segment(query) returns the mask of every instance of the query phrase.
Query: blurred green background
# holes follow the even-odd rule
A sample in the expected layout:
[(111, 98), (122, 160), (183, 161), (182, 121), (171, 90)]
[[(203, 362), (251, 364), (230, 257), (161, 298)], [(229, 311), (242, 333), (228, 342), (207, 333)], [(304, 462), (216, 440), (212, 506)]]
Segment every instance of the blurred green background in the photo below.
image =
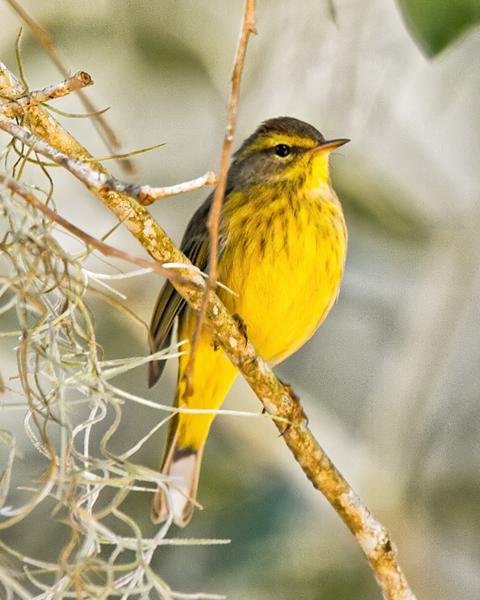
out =
[[(263, 119), (279, 115), (293, 115), (315, 125), (328, 137), (349, 137), (353, 141), (333, 157), (333, 181), (344, 205), (350, 233), (349, 257), (340, 299), (328, 319), (311, 341), (276, 371), (299, 392), (317, 437), (375, 515), (390, 529), (400, 551), (400, 561), (418, 598), (426, 600), (473, 600), (480, 597), (479, 374), (479, 257), (480, 31), (472, 28), (430, 61), (419, 50), (394, 1), (335, 0), (333, 4), (317, 1), (258, 0), (257, 35), (250, 42), (241, 94), (237, 144)], [(226, 115), (227, 87), (243, 8), (241, 1), (203, 0), (40, 2), (22, 2), (51, 33), (72, 71), (84, 68), (96, 81), (88, 94), (100, 106), (112, 106), (107, 116), (129, 150), (161, 143), (166, 146), (136, 159), (138, 181), (155, 185), (175, 183), (217, 169)], [(323, 498), (313, 490), (268, 420), (224, 416), (216, 420), (206, 452), (199, 498), (205, 508), (181, 535), (232, 539), (229, 546), (158, 549), (154, 568), (176, 589), (225, 593), (233, 600), (301, 599), (322, 600), (357, 600), (381, 598), (372, 574), (353, 538)], [(60, 214), (99, 237), (115, 223), (111, 215), (67, 174), (57, 174), (57, 201)], [(108, 358), (142, 354), (147, 350), (143, 332), (103, 304), (92, 299), (100, 340)], [(202, 191), (160, 201), (150, 210), (174, 240), (179, 241), (188, 219), (207, 193)], [(30, 552), (51, 560), (61, 543), (61, 534), (39, 517), (32, 524), (1, 533), (7, 541), (21, 540)], [(23, 49), (24, 66), (32, 89), (61, 79), (36, 40), (25, 30)], [(128, 304), (148, 322), (160, 284), (155, 275), (115, 285), (128, 296)], [(148, 431), (157, 412), (126, 406), (121, 431), (112, 446), (124, 450)], [(157, 388), (147, 389), (145, 368), (119, 382), (125, 389), (169, 404), (177, 372), (173, 360)], [(0, 58), (12, 68), (19, 18), (0, 1)], [(107, 153), (90, 122), (74, 119), (63, 122), (95, 156)], [(224, 406), (258, 412), (259, 405), (243, 381), (238, 381)], [(125, 503), (150, 535), (148, 497), (132, 493)], [(136, 461), (157, 468), (163, 443), (161, 432), (136, 455)], [(109, 242), (137, 255), (142, 250), (128, 233), (119, 229)], [(16, 371), (13, 348), (3, 341), (0, 356), (5, 380)], [(18, 413), (0, 412), (3, 425), (21, 437), (22, 423)], [(36, 468), (33, 449), (17, 465), (28, 479)], [(68, 97), (55, 104), (66, 110), (82, 110), (76, 97)], [(427, 41), (423, 44), (431, 54), (440, 48)], [(114, 173), (123, 177), (114, 163), (108, 164)], [(109, 270), (98, 260), (97, 271)]]

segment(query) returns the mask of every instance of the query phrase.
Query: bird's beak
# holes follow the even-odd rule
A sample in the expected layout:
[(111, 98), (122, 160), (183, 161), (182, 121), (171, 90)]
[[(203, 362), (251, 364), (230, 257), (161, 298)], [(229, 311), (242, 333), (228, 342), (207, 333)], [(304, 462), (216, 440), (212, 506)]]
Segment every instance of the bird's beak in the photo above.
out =
[(339, 139), (326, 140), (317, 146), (312, 150), (315, 155), (325, 152), (330, 152), (351, 141), (347, 138), (337, 138)]

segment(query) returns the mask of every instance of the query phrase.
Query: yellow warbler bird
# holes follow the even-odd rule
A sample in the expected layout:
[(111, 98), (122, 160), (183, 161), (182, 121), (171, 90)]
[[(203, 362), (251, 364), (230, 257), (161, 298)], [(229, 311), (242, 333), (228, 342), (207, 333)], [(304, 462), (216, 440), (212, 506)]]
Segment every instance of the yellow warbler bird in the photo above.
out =
[[(349, 139), (326, 140), (313, 126), (294, 118), (281, 117), (264, 121), (235, 154), (229, 170), (220, 226), (218, 280), (239, 295), (219, 288), (217, 293), (231, 313), (239, 315), (257, 352), (272, 365), (276, 365), (301, 347), (312, 335), (325, 318), (338, 295), (347, 249), (347, 233), (341, 206), (331, 185), (329, 173), (329, 154)], [(152, 514), (153, 522), (162, 522), (172, 513), (175, 524), (184, 527), (192, 517), (204, 447), (214, 414), (177, 413), (171, 422), (161, 471), (171, 479), (168, 496), (160, 488), (154, 499)], [(175, 406), (199, 409), (219, 409), (238, 372), (223, 352), (214, 345), (211, 333), (205, 326), (201, 333), (191, 376), (192, 393), (187, 395), (183, 376), (188, 360), (188, 353), (180, 358)], [(196, 324), (196, 315), (168, 281), (158, 297), (151, 324), (153, 351), (170, 346), (174, 321), (178, 317), (178, 339), (191, 340)], [(181, 245), (182, 252), (202, 271), (208, 271), (209, 243), (207, 220), (213, 197), (212, 193), (191, 219)], [(153, 386), (160, 376), (165, 362), (150, 364), (149, 384)], [(190, 343), (182, 348), (188, 351)]]

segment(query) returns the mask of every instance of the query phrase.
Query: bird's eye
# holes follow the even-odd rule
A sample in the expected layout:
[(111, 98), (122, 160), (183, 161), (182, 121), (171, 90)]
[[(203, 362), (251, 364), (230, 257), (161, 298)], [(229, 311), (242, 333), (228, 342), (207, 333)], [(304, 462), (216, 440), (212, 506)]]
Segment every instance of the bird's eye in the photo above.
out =
[(289, 155), (291, 151), (291, 147), (289, 145), (285, 144), (279, 144), (274, 147), (274, 150), (276, 155), (281, 157), (285, 157)]

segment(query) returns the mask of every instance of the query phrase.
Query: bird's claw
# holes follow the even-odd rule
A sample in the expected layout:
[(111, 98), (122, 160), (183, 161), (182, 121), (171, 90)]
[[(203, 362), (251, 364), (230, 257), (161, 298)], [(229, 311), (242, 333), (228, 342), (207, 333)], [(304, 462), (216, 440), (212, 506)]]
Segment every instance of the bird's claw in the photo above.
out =
[(243, 336), (246, 344), (248, 342), (247, 331), (247, 327), (244, 321), (241, 316), (237, 313), (236, 313), (232, 315), (232, 316), (236, 323), (238, 328)]

